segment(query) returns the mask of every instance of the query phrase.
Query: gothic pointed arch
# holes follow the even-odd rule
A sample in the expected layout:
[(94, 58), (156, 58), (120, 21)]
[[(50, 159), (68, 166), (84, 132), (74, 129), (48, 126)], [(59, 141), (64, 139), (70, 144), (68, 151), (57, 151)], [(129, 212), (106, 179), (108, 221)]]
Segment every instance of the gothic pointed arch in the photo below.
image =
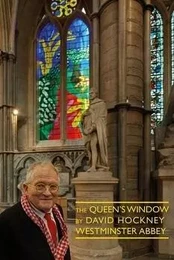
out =
[(74, 143), (82, 142), (82, 133), (80, 123), (82, 113), (87, 109), (89, 102), (90, 62), (90, 23), (87, 14), (88, 10), (82, 1), (63, 1), (65, 5), (61, 5), (60, 1), (46, 1), (45, 13), (37, 30), (36, 36), (35, 53), (36, 95), (36, 114), (35, 118), (36, 124), (36, 141), (38, 145), (43, 143), (50, 146), (58, 143), (62, 144), (74, 141)]

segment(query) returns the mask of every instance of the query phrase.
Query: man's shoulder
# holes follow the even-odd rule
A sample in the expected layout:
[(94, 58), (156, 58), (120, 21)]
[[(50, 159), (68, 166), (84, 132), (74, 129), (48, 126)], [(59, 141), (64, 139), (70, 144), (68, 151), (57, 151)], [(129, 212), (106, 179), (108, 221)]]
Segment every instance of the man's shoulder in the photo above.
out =
[(4, 210), (0, 215), (0, 221), (2, 221), (4, 219), (11, 219), (14, 215), (18, 214), (21, 210), (21, 205), (19, 201), (18, 203), (17, 203), (10, 207)]
[(56, 202), (56, 205), (62, 216), (63, 216), (63, 211), (62, 207), (58, 204)]

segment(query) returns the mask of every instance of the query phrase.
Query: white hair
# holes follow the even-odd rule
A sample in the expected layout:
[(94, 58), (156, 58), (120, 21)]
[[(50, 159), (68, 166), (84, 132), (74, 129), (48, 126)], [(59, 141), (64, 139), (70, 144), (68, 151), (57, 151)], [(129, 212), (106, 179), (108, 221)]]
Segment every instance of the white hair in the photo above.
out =
[(23, 194), (23, 185), (25, 182), (25, 180), (22, 180), (17, 186), (17, 187)]
[(30, 165), (30, 166), (27, 171), (26, 177), (24, 181), (21, 182), (23, 183), (19, 183), (18, 187), (21, 191), (21, 187), (22, 189), (23, 187), (22, 188), (23, 184), (27, 184), (30, 183), (33, 178), (33, 177), (35, 173), (35, 168), (39, 166), (42, 167), (48, 166), (50, 167), (57, 173), (58, 177), (58, 183), (60, 183), (60, 180), (59, 173), (54, 165), (49, 161), (43, 161), (41, 162), (36, 162)]

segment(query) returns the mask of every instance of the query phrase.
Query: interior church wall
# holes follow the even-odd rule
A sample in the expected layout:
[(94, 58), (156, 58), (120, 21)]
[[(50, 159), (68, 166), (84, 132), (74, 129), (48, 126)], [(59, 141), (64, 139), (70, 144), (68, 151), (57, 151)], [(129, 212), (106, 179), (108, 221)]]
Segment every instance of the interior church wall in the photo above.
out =
[[(114, 176), (118, 177), (118, 169), (117, 162), (118, 164), (117, 158), (118, 159), (117, 139), (116, 137), (118, 133), (117, 129), (118, 125), (117, 120), (117, 114), (114, 107), (118, 98), (118, 2), (114, 1), (101, 10), (100, 17), (100, 95), (105, 101), (109, 110), (107, 123), (108, 127), (108, 144), (109, 164), (113, 172)], [(103, 2), (99, 4), (102, 6)]]
[(35, 130), (28, 127), (32, 124), (33, 127), (33, 113), (31, 113), (31, 109), (35, 103), (35, 97), (32, 90), (35, 79), (33, 72), (33, 59), (34, 55), (33, 51), (33, 47), (36, 29), (38, 23), (41, 18), (40, 15), (44, 6), (43, 1), (31, 2), (33, 1), (29, 1), (23, 6), (22, 1), (19, 5), (17, 20), (16, 29), (17, 36), (16, 37), (16, 51), (17, 61), (16, 66), (17, 82), (17, 86), (16, 105), (19, 110), (19, 114), (18, 121), (19, 119), (18, 128), (18, 149), (23, 151), (30, 149), (33, 144), (33, 132)]
[(126, 151), (130, 151), (127, 155), (127, 184), (130, 188), (130, 192), (128, 196), (130, 196), (136, 199), (139, 197), (138, 190), (138, 155), (139, 151), (143, 146), (143, 110), (142, 112), (144, 98), (143, 87), (144, 78), (143, 69), (143, 58), (144, 58), (143, 54), (144, 50), (143, 41), (143, 33), (146, 28), (143, 19), (143, 5), (136, 1), (128, 1), (127, 24), (127, 71), (126, 76), (127, 80), (127, 96), (132, 108), (128, 111), (127, 118), (127, 129), (126, 138), (127, 140)]
[[(158, 7), (163, 17), (165, 34), (164, 43), (165, 48), (164, 57), (164, 106), (167, 107), (171, 79), (170, 30), (170, 16), (174, 6), (174, 2), (167, 0), (95, 0), (91, 1), (85, 0), (86, 5), (90, 13), (91, 26), (95, 25), (90, 32), (94, 33), (91, 38), (92, 51), (91, 74), (91, 86), (96, 84), (101, 98), (105, 100), (108, 110), (108, 119), (107, 123), (108, 137), (109, 165), (114, 176), (120, 179), (119, 187), (115, 195), (115, 199), (136, 200), (143, 199), (145, 191), (150, 195), (151, 175), (150, 177), (151, 166), (150, 143), (146, 143), (146, 136), (150, 137), (150, 114), (144, 103), (146, 94), (150, 84), (150, 73), (148, 79), (145, 73), (146, 65), (150, 66), (150, 61), (145, 55), (149, 50), (146, 45), (148, 41), (144, 34), (148, 28), (145, 17), (154, 4)], [(0, 108), (0, 202), (14, 204), (19, 198), (16, 186), (24, 176), (29, 165), (34, 161), (49, 159), (60, 169), (61, 177), (65, 187), (62, 187), (61, 195), (72, 199), (76, 195), (71, 183), (72, 178), (76, 177), (79, 171), (85, 171), (87, 167), (87, 157), (83, 144), (66, 147), (60, 146), (37, 147), (36, 140), (36, 109), (35, 102), (36, 96), (35, 92), (34, 55), (34, 42), (36, 31), (42, 16), (43, 0), (14, 1), (8, 0), (0, 0), (0, 46), (1, 52), (0, 57)], [(134, 255), (136, 250), (140, 254), (148, 252), (152, 247), (152, 243), (148, 241), (144, 242), (124, 241), (123, 246), (128, 257)], [(19, 109), (17, 135), (10, 120), (14, 106)], [(4, 99), (4, 89), (8, 89), (8, 96), (12, 95), (14, 101), (9, 105), (10, 99)], [(149, 165), (145, 168), (143, 162), (148, 155)], [(148, 171), (149, 176), (145, 183), (144, 176)], [(155, 155), (152, 168), (155, 170)], [(73, 203), (68, 206), (73, 210)], [(147, 149), (144, 154), (145, 144)], [(98, 39), (95, 43), (93, 38)]]

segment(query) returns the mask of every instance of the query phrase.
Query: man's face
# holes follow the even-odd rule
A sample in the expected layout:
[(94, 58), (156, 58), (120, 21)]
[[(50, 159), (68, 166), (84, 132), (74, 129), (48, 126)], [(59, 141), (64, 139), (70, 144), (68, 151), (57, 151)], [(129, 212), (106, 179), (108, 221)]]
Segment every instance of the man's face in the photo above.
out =
[(90, 98), (92, 101), (95, 97), (96, 99), (96, 95), (97, 96), (95, 91), (93, 90), (91, 90), (90, 93)]
[[(33, 176), (30, 182), (30, 183), (24, 185), (24, 192), (27, 196), (29, 201), (38, 209), (44, 212), (48, 212), (53, 206), (56, 203), (58, 192), (56, 188), (58, 185), (58, 176), (57, 174), (52, 167), (48, 165), (44, 166), (38, 166), (34, 167), (34, 171)], [(45, 191), (39, 191), (44, 187), (46, 187)]]

